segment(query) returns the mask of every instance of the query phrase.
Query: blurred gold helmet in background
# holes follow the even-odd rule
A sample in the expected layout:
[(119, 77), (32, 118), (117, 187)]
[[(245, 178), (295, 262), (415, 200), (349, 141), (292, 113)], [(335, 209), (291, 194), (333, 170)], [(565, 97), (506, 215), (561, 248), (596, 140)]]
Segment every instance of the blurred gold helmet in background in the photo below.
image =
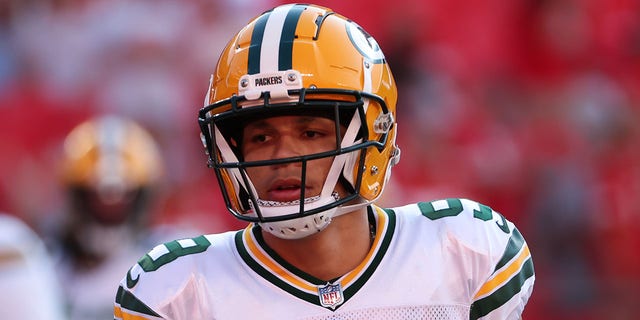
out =
[(136, 199), (157, 183), (162, 174), (161, 158), (157, 144), (151, 134), (134, 121), (114, 116), (104, 116), (81, 123), (69, 133), (64, 142), (64, 151), (61, 180), (67, 189), (74, 194), (77, 209), (91, 215), (100, 222), (109, 223), (122, 223), (132, 211), (137, 211)]

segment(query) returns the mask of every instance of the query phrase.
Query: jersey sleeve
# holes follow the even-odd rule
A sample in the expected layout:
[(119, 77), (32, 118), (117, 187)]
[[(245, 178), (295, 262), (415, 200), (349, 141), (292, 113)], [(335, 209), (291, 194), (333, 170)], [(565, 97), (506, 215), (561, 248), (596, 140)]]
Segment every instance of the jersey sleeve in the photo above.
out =
[(525, 306), (532, 292), (535, 279), (535, 273), (531, 253), (525, 239), (513, 223), (509, 221), (502, 215), (486, 206), (470, 200), (461, 199), (463, 206), (471, 209), (467, 214), (472, 214), (475, 222), (482, 221), (481, 226), (477, 229), (481, 239), (485, 241), (484, 245), (488, 248), (486, 252), (489, 271), (488, 276), (483, 277), (479, 287), (474, 295), (471, 310), (470, 319), (499, 320), (520, 319)]
[(116, 294), (114, 308), (114, 319), (173, 319), (177, 320), (199, 318), (199, 315), (207, 314), (210, 310), (201, 310), (209, 304), (197, 281), (198, 276), (194, 268), (195, 263), (192, 258), (207, 250), (211, 244), (207, 236), (201, 236), (196, 238), (176, 240), (157, 246), (140, 259), (127, 273), (120, 283)]
[(496, 265), (493, 272), (476, 293), (472, 307), (470, 319), (519, 319), (532, 292), (535, 276), (531, 254), (527, 245), (517, 228), (511, 229), (511, 236), (502, 256)]
[(457, 244), (455, 252), (459, 257), (458, 262), (468, 266), (464, 269), (469, 278), (469, 291), (471, 302), (470, 319), (499, 320), (519, 319), (532, 292), (535, 276), (531, 254), (526, 242), (516, 226), (502, 215), (487, 206), (471, 200), (454, 198), (433, 201), (419, 204), (422, 214), (432, 220), (445, 223), (449, 240)]
[[(126, 288), (126, 284), (121, 283), (118, 288), (116, 295), (114, 309), (114, 320), (143, 319), (163, 319), (159, 314), (146, 304), (132, 292)], [(126, 280), (122, 281), (126, 283)]]

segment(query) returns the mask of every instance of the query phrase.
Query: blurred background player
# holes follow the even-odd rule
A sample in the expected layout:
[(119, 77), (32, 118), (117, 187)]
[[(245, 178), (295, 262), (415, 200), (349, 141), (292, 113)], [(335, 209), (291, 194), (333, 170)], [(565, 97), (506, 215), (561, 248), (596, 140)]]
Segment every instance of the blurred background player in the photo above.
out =
[(157, 145), (150, 133), (133, 121), (113, 116), (103, 116), (81, 123), (70, 132), (64, 141), (64, 152), (61, 178), (69, 205), (67, 214), (54, 232), (53, 251), (57, 259), (57, 268), (67, 301), (68, 312), (71, 319), (108, 319), (112, 314), (113, 284), (117, 282), (124, 271), (148, 249), (145, 240), (150, 237), (149, 224), (154, 196), (157, 192), (163, 169)]

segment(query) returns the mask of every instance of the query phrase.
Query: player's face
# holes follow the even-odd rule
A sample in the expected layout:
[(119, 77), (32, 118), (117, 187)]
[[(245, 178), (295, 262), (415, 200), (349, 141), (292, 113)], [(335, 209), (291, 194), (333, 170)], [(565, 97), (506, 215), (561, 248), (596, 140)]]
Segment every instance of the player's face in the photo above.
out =
[[(278, 116), (269, 118), (256, 120), (247, 124), (244, 128), (242, 137), (241, 148), (245, 161), (267, 160), (299, 156), (333, 150), (336, 148), (336, 137), (335, 122), (329, 118), (306, 116)], [(248, 173), (261, 199), (266, 200), (284, 202), (300, 199), (302, 176), (302, 162), (247, 168)], [(320, 193), (332, 162), (334, 158), (323, 158), (308, 162), (306, 167), (305, 198), (321, 194)]]

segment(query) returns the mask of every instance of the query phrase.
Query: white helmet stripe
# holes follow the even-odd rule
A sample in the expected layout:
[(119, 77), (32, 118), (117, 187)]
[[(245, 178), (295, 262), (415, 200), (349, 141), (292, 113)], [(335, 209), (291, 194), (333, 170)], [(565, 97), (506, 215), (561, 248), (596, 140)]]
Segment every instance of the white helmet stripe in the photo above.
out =
[(248, 59), (248, 74), (269, 73), (292, 69), (293, 42), (298, 22), (305, 7), (301, 5), (290, 4), (278, 7), (262, 16), (256, 23), (252, 36)]
[(276, 7), (270, 15), (265, 27), (264, 32), (260, 57), (260, 73), (278, 71), (278, 62), (280, 43), (280, 39), (287, 14), (294, 5), (285, 5), (287, 6)]

